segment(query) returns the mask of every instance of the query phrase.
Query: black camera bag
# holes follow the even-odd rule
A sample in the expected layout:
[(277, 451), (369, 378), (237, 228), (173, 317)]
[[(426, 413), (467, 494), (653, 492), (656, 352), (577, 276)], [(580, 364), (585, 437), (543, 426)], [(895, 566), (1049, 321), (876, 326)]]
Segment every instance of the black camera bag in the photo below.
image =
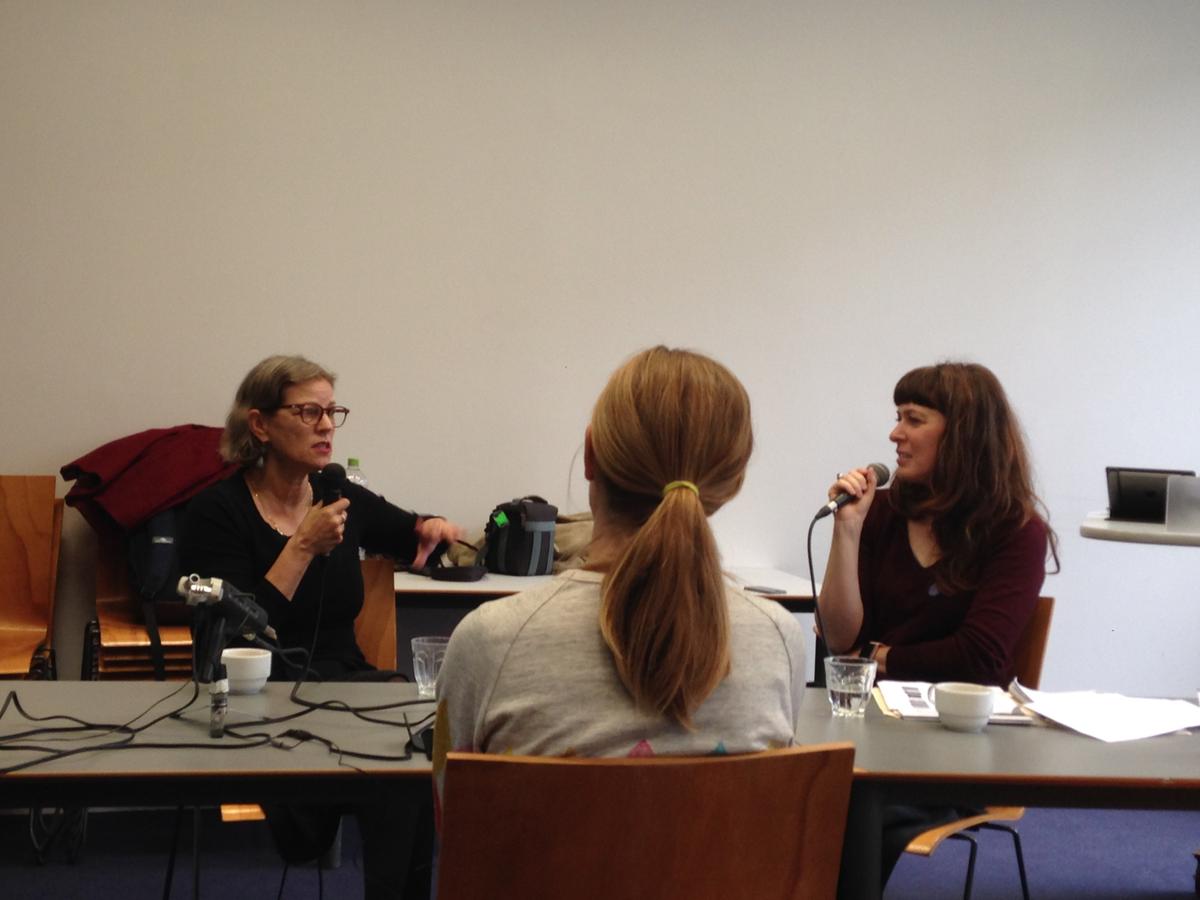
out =
[(551, 574), (554, 561), (554, 543), (557, 508), (542, 497), (531, 495), (498, 505), (492, 512), (485, 527), (484, 563), (489, 572), (524, 576)]

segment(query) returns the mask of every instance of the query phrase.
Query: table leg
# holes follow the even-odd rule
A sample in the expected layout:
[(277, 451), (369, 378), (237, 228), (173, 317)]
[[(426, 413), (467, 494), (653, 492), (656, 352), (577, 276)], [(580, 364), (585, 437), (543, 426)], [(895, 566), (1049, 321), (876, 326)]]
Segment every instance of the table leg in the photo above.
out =
[(881, 792), (873, 785), (856, 780), (852, 788), (839, 877), (838, 900), (879, 900), (882, 894), (881, 875), (882, 851), (882, 820), (883, 798)]

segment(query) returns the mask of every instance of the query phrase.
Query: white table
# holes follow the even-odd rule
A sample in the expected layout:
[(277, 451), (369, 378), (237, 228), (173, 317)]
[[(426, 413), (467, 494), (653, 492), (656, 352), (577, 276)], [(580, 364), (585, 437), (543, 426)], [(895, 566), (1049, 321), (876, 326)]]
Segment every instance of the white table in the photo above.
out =
[[(291, 684), (271, 683), (258, 695), (230, 695), (225, 737), (209, 737), (209, 697), (203, 692), (176, 717), (162, 718), (136, 736), (121, 729), (122, 723), (144, 724), (187, 703), (193, 685), (147, 681), (113, 682), (12, 682), (9, 688), (31, 716), (70, 715), (95, 723), (117, 723), (117, 727), (43, 737), (19, 737), (31, 727), (71, 725), (67, 721), (28, 722), (11, 705), (0, 721), (0, 769), (40, 759), (41, 764), (0, 776), (0, 809), (38, 804), (95, 805), (204, 805), (288, 800), (300, 796), (315, 800), (402, 802), (405, 792), (429, 791), (430, 764), (421, 754), (405, 759), (408, 730), (403, 723), (420, 721), (435, 710), (432, 701), (418, 701), (414, 684), (332, 683), (303, 685), (300, 696), (309, 701), (337, 700), (374, 709), (369, 722), (336, 708), (305, 711), (289, 699)], [(321, 743), (280, 738), (277, 745), (238, 739), (237, 733), (281, 735), (294, 727), (331, 740), (342, 750), (382, 755), (391, 759), (340, 758)], [(61, 758), (27, 748), (36, 744), (71, 753)]]
[[(394, 579), (397, 602), (398, 669), (411, 676), (410, 640), (421, 635), (448, 635), (467, 613), (481, 604), (534, 588), (551, 580), (554, 576), (517, 576), (488, 573), (477, 582), (440, 581), (407, 572), (396, 572)], [(735, 567), (726, 567), (725, 573), (732, 581), (745, 589), (753, 587), (778, 589), (780, 593), (760, 592), (759, 596), (777, 601), (793, 613), (812, 613), (814, 605), (812, 584), (808, 579), (769, 567)], [(810, 664), (815, 654), (812, 644), (808, 647)]]
[(1112, 541), (1187, 546), (1200, 546), (1200, 532), (1173, 530), (1163, 523), (1140, 522), (1109, 519), (1106, 511), (1090, 512), (1079, 527), (1082, 537)]
[[(407, 572), (396, 572), (394, 579), (395, 589), (399, 600), (406, 605), (409, 597), (428, 597), (449, 606), (464, 602), (453, 598), (470, 598), (465, 602), (466, 608), (472, 608), (480, 603), (532, 589), (550, 581), (554, 576), (518, 576), (488, 573), (479, 581), (471, 582), (440, 581)], [(729, 567), (725, 571), (732, 581), (744, 588), (769, 588), (776, 589), (759, 595), (787, 603), (795, 601), (811, 601), (814, 595), (812, 585), (808, 579), (769, 567)]]
[[(949, 732), (936, 723), (889, 719), (871, 705), (864, 719), (832, 719), (824, 690), (806, 692), (796, 734), (800, 744), (853, 741), (857, 752), (840, 897), (879, 898), (880, 814), (886, 804), (916, 802), (1200, 810), (1200, 735), (1176, 734), (1110, 745), (1055, 727), (991, 726), (978, 735)], [(209, 738), (207, 698), (202, 696), (178, 718), (163, 719), (119, 749), (91, 749), (0, 777), (0, 806), (20, 807), (39, 802), (78, 805), (205, 804), (307, 798), (399, 802), (430, 789), (431, 764), (423, 757), (390, 760), (354, 759), (341, 761), (322, 744), (283, 739), (280, 744), (238, 749), (236, 737)], [(320, 710), (294, 720), (259, 724), (249, 723), (300, 711), (288, 698), (291, 685), (271, 683), (262, 694), (231, 698), (228, 725), (279, 736), (294, 727), (334, 740), (341, 749), (403, 757), (407, 734), (402, 724), (406, 712), (418, 716), (433, 709), (430, 702), (371, 713), (388, 724), (366, 722), (340, 710)], [(177, 686), (154, 682), (13, 682), (11, 688), (30, 715), (70, 714), (94, 721), (125, 723), (171, 694)], [(396, 684), (334, 683), (304, 686), (302, 697), (373, 707), (415, 699), (415, 686)], [(10, 708), (0, 723), (0, 767), (33, 760), (46, 754), (19, 748), (33, 742), (19, 735), (31, 726)], [(112, 742), (116, 734), (100, 730), (87, 739), (46, 742), (63, 750)], [(191, 691), (187, 689), (153, 708), (160, 714), (182, 704)]]

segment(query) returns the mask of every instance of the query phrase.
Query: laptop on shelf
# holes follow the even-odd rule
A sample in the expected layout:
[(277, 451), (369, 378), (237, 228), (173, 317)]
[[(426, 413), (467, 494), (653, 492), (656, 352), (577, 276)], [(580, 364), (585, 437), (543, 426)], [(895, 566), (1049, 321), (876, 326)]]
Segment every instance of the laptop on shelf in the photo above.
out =
[(1122, 467), (1106, 467), (1110, 520), (1165, 523), (1167, 480), (1170, 475), (1195, 476), (1195, 471)]

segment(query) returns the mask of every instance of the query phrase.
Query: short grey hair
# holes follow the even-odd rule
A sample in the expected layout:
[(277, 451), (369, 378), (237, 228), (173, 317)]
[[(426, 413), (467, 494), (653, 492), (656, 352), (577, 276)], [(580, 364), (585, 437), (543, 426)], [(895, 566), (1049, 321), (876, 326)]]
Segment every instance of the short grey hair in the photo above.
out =
[(316, 379), (323, 379), (334, 385), (337, 376), (322, 366), (300, 355), (273, 355), (259, 362), (243, 378), (227, 417), (220, 444), (221, 457), (227, 461), (247, 468), (256, 464), (265, 456), (266, 446), (254, 436), (248, 422), (248, 412), (254, 408), (264, 412), (277, 410), (282, 402), (284, 389), (288, 386)]

